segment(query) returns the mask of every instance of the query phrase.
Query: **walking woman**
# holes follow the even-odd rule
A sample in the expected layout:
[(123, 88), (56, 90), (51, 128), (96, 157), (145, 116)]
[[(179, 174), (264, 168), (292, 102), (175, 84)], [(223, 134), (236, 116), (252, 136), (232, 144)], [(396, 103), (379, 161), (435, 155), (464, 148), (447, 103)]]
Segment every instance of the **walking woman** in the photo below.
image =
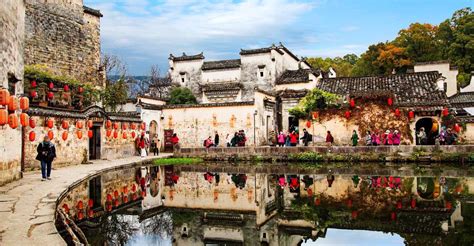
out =
[(353, 130), (353, 133), (351, 138), (352, 142), (352, 146), (357, 146), (359, 138), (358, 134), (357, 134), (356, 130)]
[(146, 142), (144, 134), (142, 135), (141, 135), (139, 143), (140, 153), (141, 157), (143, 158), (147, 156), (146, 146)]
[(334, 144), (334, 139), (330, 131), (327, 131), (326, 142), (328, 146), (332, 146), (333, 142)]
[(45, 136), (43, 142), (40, 143), (37, 148), (37, 153), (36, 160), (39, 160), (41, 165), (42, 181), (49, 180), (51, 180), (50, 176), (51, 174), (52, 165), (52, 161), (56, 158), (56, 150), (54, 144), (50, 142), (49, 136)]

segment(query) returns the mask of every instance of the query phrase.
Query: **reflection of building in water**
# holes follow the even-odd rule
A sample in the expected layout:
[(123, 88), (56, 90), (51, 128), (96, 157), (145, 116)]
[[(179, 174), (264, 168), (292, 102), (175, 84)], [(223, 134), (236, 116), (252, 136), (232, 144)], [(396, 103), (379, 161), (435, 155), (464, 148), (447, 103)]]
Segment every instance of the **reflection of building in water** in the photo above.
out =
[(258, 173), (236, 167), (214, 168), (214, 172), (208, 167), (160, 167), (157, 173), (159, 182), (158, 195), (154, 197), (148, 195), (143, 201), (143, 209), (169, 207), (173, 214), (173, 235), (175, 245), (194, 245), (201, 242), (210, 243), (225, 243), (232, 245), (294, 245), (309, 239), (315, 240), (319, 237), (324, 237), (327, 228), (353, 229), (389, 232), (397, 233), (408, 240), (416, 240), (422, 234), (435, 241), (445, 238), (443, 230), (453, 231), (463, 218), (462, 206), (456, 201), (469, 192), (468, 187), (474, 184), (473, 178), (452, 178), (375, 175), (332, 174), (312, 172), (298, 174), (282, 170), (282, 174)]

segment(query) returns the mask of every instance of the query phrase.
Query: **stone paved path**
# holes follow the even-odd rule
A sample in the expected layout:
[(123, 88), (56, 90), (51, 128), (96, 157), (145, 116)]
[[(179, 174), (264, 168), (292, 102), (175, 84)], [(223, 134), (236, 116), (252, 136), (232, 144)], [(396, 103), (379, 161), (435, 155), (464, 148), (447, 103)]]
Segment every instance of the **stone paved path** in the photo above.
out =
[[(117, 160), (102, 160), (94, 161), (93, 164), (69, 166), (52, 171), (52, 181), (40, 181), (41, 174), (38, 172), (29, 172), (25, 174), (23, 179), (8, 184), (4, 186), (0, 187), (0, 245), (4, 246), (15, 245), (66, 245), (61, 237), (57, 232), (54, 225), (54, 209), (56, 200), (62, 191), (63, 191), (74, 182), (91, 174), (110, 167), (124, 165), (140, 161), (141, 157), (131, 157)], [(161, 158), (171, 154), (160, 154)], [(147, 160), (155, 158), (151, 156), (146, 158)]]

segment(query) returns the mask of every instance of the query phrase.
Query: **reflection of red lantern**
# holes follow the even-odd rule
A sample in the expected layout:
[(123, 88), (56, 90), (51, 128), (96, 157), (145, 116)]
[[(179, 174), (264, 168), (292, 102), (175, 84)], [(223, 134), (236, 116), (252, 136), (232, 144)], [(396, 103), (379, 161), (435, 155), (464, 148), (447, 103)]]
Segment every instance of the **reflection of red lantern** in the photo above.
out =
[(136, 192), (136, 186), (134, 183), (132, 186), (132, 192)]
[(122, 134), (123, 139), (127, 139), (127, 133), (124, 131)]
[(356, 219), (358, 216), (358, 211), (352, 211), (351, 215), (352, 219)]
[(138, 196), (135, 192), (134, 194), (133, 192), (132, 197), (133, 200), (137, 200), (138, 198)]
[(94, 214), (92, 209), (88, 210), (88, 217), (91, 218), (93, 217), (93, 213)]
[(36, 91), (35, 90), (31, 90), (33, 91), (30, 91), (30, 95), (32, 98), (36, 98), (38, 95)]
[(112, 209), (112, 205), (111, 204), (107, 204), (106, 207), (107, 211), (109, 211), (109, 213)]
[(415, 199), (411, 199), (411, 204), (410, 205), (413, 210), (416, 206), (416, 200)]
[(49, 128), (53, 128), (54, 124), (54, 123), (53, 119), (49, 118), (48, 118), (46, 122), (47, 127)]
[(116, 189), (114, 192), (114, 197), (117, 199), (119, 197), (119, 193)]
[(394, 221), (396, 220), (397, 216), (395, 212), (391, 212), (391, 220)]
[(131, 136), (134, 140), (136, 136), (136, 133), (133, 131), (132, 133), (131, 131)]
[(387, 104), (390, 106), (394, 105), (393, 104), (393, 99), (392, 98), (388, 98), (387, 100)]
[(36, 135), (34, 131), (30, 131), (29, 136), (29, 140), (31, 141), (35, 141), (35, 139)]
[(112, 200), (112, 195), (108, 194), (107, 193), (106, 200), (107, 202), (111, 202)]
[(92, 130), (88, 130), (88, 138), (92, 138), (93, 136), (93, 131)]
[(396, 117), (399, 117), (400, 115), (401, 114), (399, 109), (397, 109), (399, 108), (395, 109), (394, 113)]
[(77, 215), (78, 220), (83, 220), (84, 216), (82, 211), (79, 211)]
[(70, 88), (69, 87), (68, 85), (64, 85), (64, 91), (67, 92), (68, 92)]
[(353, 108), (355, 107), (355, 100), (354, 99), (350, 99), (350, 107)]
[(126, 123), (122, 123), (122, 130), (127, 130), (128, 126), (128, 124)]
[(63, 207), (63, 211), (67, 214), (69, 214), (70, 209), (69, 208), (67, 204), (63, 204), (62, 209)]
[(93, 201), (94, 200), (90, 199), (88, 201), (88, 207), (91, 208), (93, 207)]
[(146, 128), (146, 124), (143, 122), (141, 125), (141, 130), (143, 130), (143, 132)]
[(116, 131), (114, 131), (113, 136), (116, 140), (118, 137), (118, 132)]
[(397, 208), (398, 209), (402, 209), (402, 202), (401, 201), (397, 201), (396, 209)]
[(128, 196), (124, 196), (123, 199), (123, 203), (128, 203)]
[(309, 119), (306, 123), (306, 127), (309, 128), (311, 127), (311, 122)]
[(458, 133), (462, 130), (461, 129), (460, 125), (456, 123), (454, 126), (454, 131)]
[(408, 116), (410, 120), (414, 119), (415, 115), (414, 111), (409, 111)]
[(449, 115), (449, 110), (446, 108), (445, 107), (442, 111), (442, 115), (445, 117)]
[(345, 114), (345, 118), (348, 119), (351, 117), (351, 112), (350, 111), (346, 111)]
[(54, 85), (51, 81), (48, 85), (49, 90), (50, 89), (53, 89), (54, 87)]
[(314, 202), (315, 205), (318, 206), (319, 206), (321, 202), (319, 198), (316, 198)]
[(49, 130), (47, 134), (50, 140), (51, 138), (51, 141), (54, 137), (54, 135), (53, 131)]
[(82, 210), (84, 207), (83, 201), (81, 200), (77, 203), (77, 207), (76, 205), (77, 209)]
[(119, 206), (119, 200), (117, 199), (115, 200), (114, 201), (114, 206), (117, 207)]

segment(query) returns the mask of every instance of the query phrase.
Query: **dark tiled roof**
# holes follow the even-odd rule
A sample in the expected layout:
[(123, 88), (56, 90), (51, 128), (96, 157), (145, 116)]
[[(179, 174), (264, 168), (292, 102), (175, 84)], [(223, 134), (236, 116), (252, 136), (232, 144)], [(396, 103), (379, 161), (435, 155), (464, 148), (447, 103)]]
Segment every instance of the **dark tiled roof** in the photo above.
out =
[(96, 106), (91, 106), (83, 110), (73, 110), (61, 108), (44, 107), (36, 106), (31, 106), (27, 112), (29, 115), (34, 116), (57, 117), (62, 118), (69, 118), (86, 119), (91, 116), (101, 115), (106, 118), (112, 120), (122, 121), (137, 122), (141, 122), (140, 116), (135, 112), (122, 112), (118, 113), (106, 112), (103, 108)]
[(103, 17), (102, 12), (101, 14), (100, 10), (98, 10), (85, 6), (83, 6), (83, 10), (85, 14), (86, 13), (99, 17)]
[(196, 108), (213, 107), (217, 107), (238, 106), (250, 106), (254, 105), (254, 101), (250, 101), (234, 102), (216, 103), (212, 103), (194, 104), (172, 105), (148, 105), (144, 104), (143, 107), (146, 109), (158, 110), (167, 109), (191, 108)]
[(401, 74), (385, 76), (360, 77), (323, 78), (317, 86), (320, 89), (343, 96), (360, 97), (377, 95), (384, 96), (389, 96), (394, 98), (394, 104), (402, 107), (427, 106), (441, 106), (448, 105), (448, 101), (444, 92), (439, 90), (436, 83), (440, 76), (439, 72), (419, 72), (421, 73)]
[(198, 54), (194, 55), (185, 55), (187, 54), (183, 52), (182, 56), (175, 56), (171, 54), (170, 55), (169, 59), (175, 61), (181, 61), (196, 60), (203, 59), (205, 58), (202, 52)]
[(212, 61), (204, 62), (202, 66), (202, 70), (209, 70), (224, 69), (239, 68), (241, 65), (241, 60), (239, 59), (232, 59), (228, 60)]
[(304, 89), (303, 90), (299, 90), (285, 89), (287, 90), (279, 91), (278, 94), (281, 98), (301, 98), (307, 95), (308, 90)]
[(308, 69), (299, 69), (297, 70), (287, 70), (282, 73), (276, 81), (276, 84), (284, 84), (301, 83), (305, 83), (309, 82), (309, 73), (313, 73), (315, 76), (319, 76), (319, 72)]
[(242, 88), (242, 84), (233, 82), (223, 82), (221, 83), (208, 83), (201, 85), (201, 89), (204, 91), (208, 92), (213, 91), (220, 91), (235, 90), (239, 90)]
[(464, 93), (459, 93), (449, 98), (449, 102), (455, 107), (474, 107), (474, 92), (466, 92)]
[(247, 55), (263, 53), (267, 53), (271, 51), (273, 49), (275, 49), (275, 47), (273, 46), (269, 47), (254, 49), (241, 49), (240, 55)]

